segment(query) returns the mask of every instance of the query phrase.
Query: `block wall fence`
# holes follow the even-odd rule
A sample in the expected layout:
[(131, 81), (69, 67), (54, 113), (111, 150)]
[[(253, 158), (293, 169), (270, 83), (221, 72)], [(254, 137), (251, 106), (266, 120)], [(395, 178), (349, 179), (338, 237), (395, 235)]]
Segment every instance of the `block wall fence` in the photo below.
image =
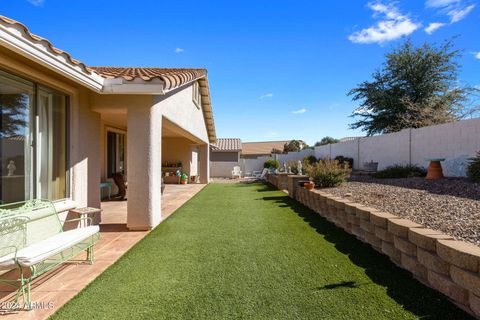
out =
[(343, 142), (316, 147), (314, 154), (317, 158), (334, 158), (339, 155), (354, 158), (354, 169), (362, 169), (365, 162), (375, 161), (379, 163), (378, 167), (379, 171), (394, 164), (411, 164), (425, 167), (429, 165), (426, 159), (433, 158), (446, 158), (442, 164), (445, 175), (453, 177), (458, 176), (465, 176), (468, 160), (480, 150), (480, 119), (470, 119), (444, 124), (414, 129), (406, 129), (399, 132), (369, 137), (356, 138)]
[[(452, 237), (428, 228), (409, 220), (356, 203), (344, 198), (340, 198), (319, 190), (309, 190), (298, 186), (298, 181), (307, 180), (307, 177), (289, 175), (287, 184), (290, 197), (295, 199), (348, 233), (355, 235), (357, 239), (371, 245), (373, 249), (389, 257), (393, 263), (411, 272), (414, 277), (424, 284), (446, 295), (454, 304), (480, 319), (480, 247), (461, 241), (454, 240)], [(276, 187), (279, 181), (278, 176), (270, 175), (266, 179)]]

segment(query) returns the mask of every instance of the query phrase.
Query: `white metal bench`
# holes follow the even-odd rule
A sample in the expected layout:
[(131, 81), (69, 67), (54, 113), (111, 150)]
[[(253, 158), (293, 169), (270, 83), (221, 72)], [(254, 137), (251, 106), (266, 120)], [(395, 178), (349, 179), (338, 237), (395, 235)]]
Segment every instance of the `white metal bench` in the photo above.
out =
[[(0, 269), (6, 272), (0, 277), (0, 282), (8, 284), (17, 288), (15, 304), (19, 306), (19, 299), (22, 295), (23, 307), (28, 309), (30, 305), (30, 284), (32, 280), (51, 269), (76, 256), (82, 251), (87, 250), (86, 262), (93, 263), (93, 246), (99, 238), (99, 226), (85, 224), (81, 227), (65, 231), (52, 202), (44, 200), (32, 200), (28, 201), (0, 206)], [(5, 277), (5, 273), (13, 269), (17, 269), (19, 274), (18, 279), (9, 279)], [(86, 220), (92, 222), (90, 217), (66, 220), (65, 223)]]

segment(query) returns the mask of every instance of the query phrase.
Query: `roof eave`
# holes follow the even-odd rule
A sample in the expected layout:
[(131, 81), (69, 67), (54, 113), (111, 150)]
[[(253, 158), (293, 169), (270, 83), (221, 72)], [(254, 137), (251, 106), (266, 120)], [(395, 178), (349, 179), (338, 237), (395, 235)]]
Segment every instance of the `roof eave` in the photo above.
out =
[(105, 79), (101, 94), (129, 94), (152, 95), (165, 95), (164, 86), (163, 82), (158, 83), (149, 81), (145, 81), (137, 82), (128, 81), (122, 78), (114, 78), (110, 79)]
[(49, 49), (50, 44), (43, 40), (39, 40), (34, 42), (30, 39), (23, 26), (16, 24), (6, 24), (0, 23), (0, 44), (18, 54), (70, 79), (75, 82), (87, 87), (97, 92), (101, 92), (104, 82), (104, 78), (95, 73), (90, 73), (85, 71), (84, 67), (78, 64), (74, 64), (70, 62), (70, 57), (65, 53), (52, 53)]

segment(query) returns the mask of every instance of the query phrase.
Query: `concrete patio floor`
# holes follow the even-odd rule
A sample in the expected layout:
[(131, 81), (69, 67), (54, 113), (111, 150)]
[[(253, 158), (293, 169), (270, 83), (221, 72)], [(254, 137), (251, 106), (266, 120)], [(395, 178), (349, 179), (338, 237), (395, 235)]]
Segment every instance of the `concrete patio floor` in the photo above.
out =
[[(100, 241), (95, 245), (95, 263), (91, 265), (74, 262), (66, 263), (46, 273), (32, 282), (31, 298), (32, 302), (43, 304), (43, 307), (29, 311), (8, 311), (8, 303), (13, 301), (15, 294), (10, 286), (0, 285), (0, 318), (5, 319), (46, 319), (63, 305), (71, 299), (126, 252), (146, 235), (149, 231), (130, 231), (126, 228), (127, 206), (127, 201), (107, 201), (102, 203), (102, 221), (100, 225), (101, 233)], [(162, 221), (168, 217), (203, 188), (206, 184), (192, 184), (190, 185), (167, 185), (162, 196)], [(16, 273), (12, 271), (7, 274), (10, 279), (16, 277)], [(77, 259), (84, 259), (84, 252)]]

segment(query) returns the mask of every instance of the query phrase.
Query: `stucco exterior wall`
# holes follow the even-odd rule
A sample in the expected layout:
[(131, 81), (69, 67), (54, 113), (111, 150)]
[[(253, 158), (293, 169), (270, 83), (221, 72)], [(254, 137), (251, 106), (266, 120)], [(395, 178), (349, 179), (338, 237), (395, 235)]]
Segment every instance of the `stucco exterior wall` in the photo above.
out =
[(208, 136), (202, 110), (193, 103), (192, 97), (193, 93), (191, 84), (189, 86), (175, 90), (164, 96), (153, 96), (153, 103), (155, 107), (159, 107), (163, 116), (167, 119), (190, 133), (203, 142), (208, 143)]
[(198, 171), (197, 167), (198, 165), (198, 152), (197, 148), (193, 143), (193, 142), (185, 138), (162, 138), (162, 163), (167, 161), (170, 163), (175, 163), (180, 161), (182, 164), (182, 170), (189, 175), (196, 175)]
[[(230, 178), (232, 175), (233, 167), (236, 166), (241, 166), (239, 162), (221, 161), (211, 161), (210, 166), (210, 173), (211, 177), (226, 177)], [(245, 171), (244, 173), (242, 169), (242, 175), (245, 175)]]

